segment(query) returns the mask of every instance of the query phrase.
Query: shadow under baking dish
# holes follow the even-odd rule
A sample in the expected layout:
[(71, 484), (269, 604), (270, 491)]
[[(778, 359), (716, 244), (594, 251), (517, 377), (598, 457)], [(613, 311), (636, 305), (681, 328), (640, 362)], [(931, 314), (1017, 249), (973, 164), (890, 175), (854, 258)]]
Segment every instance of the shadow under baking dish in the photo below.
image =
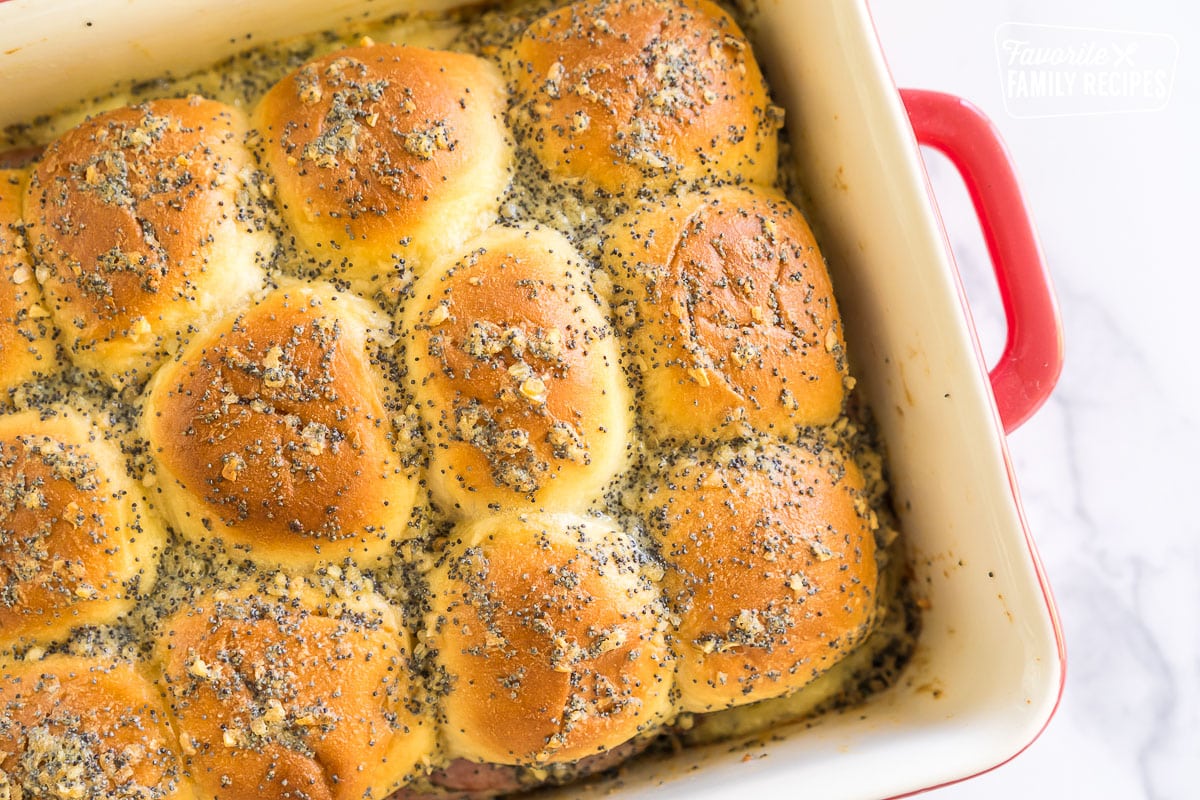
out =
[[(793, 152), (833, 274), (859, 387), (873, 411), (886, 446), (893, 492), (915, 574), (915, 591), (928, 602), (917, 652), (899, 683), (851, 710), (767, 732), (748, 742), (717, 744), (636, 762), (616, 779), (588, 787), (587, 792), (627, 798), (713, 798), (737, 795), (860, 798), (897, 796), (957, 780), (1001, 764), (1027, 746), (1047, 723), (1060, 695), (1064, 666), (1060, 628), (1022, 513), (1003, 433), (955, 268), (928, 196), (918, 149), (874, 34), (865, 0), (759, 0), (755, 38), (777, 102), (787, 109)], [(386, 5), (367, 0), (326, 2), (187, 0), (167, 4), (144, 0), (17, 0), (0, 5), (0, 126), (27, 119), (136, 75), (186, 72), (254, 44), (408, 9), (444, 8), (455, 4), (427, 0)], [(579, 796), (580, 786), (549, 791), (549, 797)]]

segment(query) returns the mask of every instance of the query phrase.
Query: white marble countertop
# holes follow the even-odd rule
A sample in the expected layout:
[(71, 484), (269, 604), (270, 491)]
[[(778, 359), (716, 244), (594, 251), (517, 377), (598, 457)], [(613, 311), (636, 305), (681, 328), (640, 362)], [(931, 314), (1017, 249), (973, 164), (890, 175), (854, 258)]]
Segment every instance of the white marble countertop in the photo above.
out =
[[(1200, 519), (1193, 508), (1200, 476), (1200, 363), (1195, 342), (1200, 336), (1200, 256), (1193, 241), (1200, 218), (1200, 4), (1173, 0), (987, 0), (872, 0), (872, 14), (898, 86), (944, 90), (972, 100), (992, 118), (1011, 148), (1053, 277), (1064, 321), (1066, 363), (1057, 391), (1045, 407), (1009, 440), (1030, 526), (1041, 551), (1064, 625), (1068, 656), (1067, 681), (1060, 709), (1044, 734), (1021, 757), (988, 774), (932, 794), (938, 798), (1080, 797), (1099, 798), (1194, 798), (1200, 761)], [(1136, 68), (1175, 41), (1178, 51), (1173, 86), (1163, 109), (1141, 113), (1023, 118), (1024, 107), (997, 51), (997, 31), (1008, 22), (1168, 34), (1141, 41), (1142, 49), (1129, 55)], [(987, 354), (998, 356), (1004, 341), (1004, 316), (970, 203), (946, 160), (927, 153), (930, 171)], [(1068, 87), (1060, 105), (1049, 100), (1048, 113), (1077, 111)]]

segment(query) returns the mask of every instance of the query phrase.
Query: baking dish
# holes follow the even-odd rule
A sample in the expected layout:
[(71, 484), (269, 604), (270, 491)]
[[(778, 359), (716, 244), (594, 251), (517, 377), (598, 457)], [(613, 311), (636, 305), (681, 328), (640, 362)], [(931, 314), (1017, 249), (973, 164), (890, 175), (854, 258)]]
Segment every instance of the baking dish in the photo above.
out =
[[(1063, 642), (1053, 602), (1026, 526), (1004, 437), (1046, 400), (1061, 366), (1061, 337), (1056, 310), (1033, 231), (1002, 146), (989, 124), (967, 104), (943, 94), (895, 91), (863, 0), (768, 0), (757, 4), (756, 39), (777, 100), (787, 109), (794, 154), (834, 277), (859, 384), (886, 441), (896, 506), (908, 537), (918, 593), (927, 609), (917, 654), (898, 685), (851, 711), (780, 729), (749, 742), (718, 744), (636, 764), (622, 774), (617, 787), (623, 797), (724, 797), (748, 791), (767, 796), (861, 797), (899, 796), (973, 775), (1013, 757), (1039, 734), (1056, 707), (1065, 670)], [(31, 118), (124, 79), (198, 67), (251, 44), (401, 10), (445, 7), (441, 2), (271, 2), (114, 0), (51, 2), (16, 0), (0, 5), (0, 125)], [(918, 141), (940, 148), (959, 166), (974, 198), (993, 257), (1009, 322), (1009, 344), (990, 375), (986, 372), (959, 280), (920, 159)], [(562, 796), (579, 796), (579, 787), (566, 787)], [(613, 783), (588, 789), (608, 794)]]

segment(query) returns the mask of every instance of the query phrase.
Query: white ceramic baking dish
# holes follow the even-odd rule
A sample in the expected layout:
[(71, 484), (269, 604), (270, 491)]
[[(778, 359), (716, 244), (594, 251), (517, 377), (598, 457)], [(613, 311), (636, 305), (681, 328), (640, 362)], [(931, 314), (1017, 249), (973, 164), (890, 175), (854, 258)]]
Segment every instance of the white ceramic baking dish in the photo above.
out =
[[(980, 773), (1014, 757), (1038, 735), (1054, 711), (1064, 679), (1064, 648), (1050, 592), (1024, 521), (1004, 436), (1047, 398), (1061, 364), (1060, 328), (1041, 257), (1002, 146), (987, 121), (955, 97), (920, 92), (898, 93), (890, 78), (864, 0), (758, 0), (757, 39), (778, 102), (786, 106), (795, 153), (831, 265), (856, 372), (886, 441), (896, 503), (909, 543), (919, 594), (928, 604), (917, 654), (899, 684), (850, 712), (779, 730), (753, 744), (702, 747), (635, 766), (613, 788), (624, 798), (810, 797), (873, 798), (904, 795)], [(0, 125), (48, 112), (121, 79), (196, 68), (253, 43), (337, 25), (348, 16), (380, 17), (402, 8), (432, 8), (440, 2), (245, 0), (16, 0), (0, 4)], [(946, 151), (960, 168), (973, 195), (992, 253), (1009, 320), (1009, 344), (989, 378), (921, 160), (918, 140)]]

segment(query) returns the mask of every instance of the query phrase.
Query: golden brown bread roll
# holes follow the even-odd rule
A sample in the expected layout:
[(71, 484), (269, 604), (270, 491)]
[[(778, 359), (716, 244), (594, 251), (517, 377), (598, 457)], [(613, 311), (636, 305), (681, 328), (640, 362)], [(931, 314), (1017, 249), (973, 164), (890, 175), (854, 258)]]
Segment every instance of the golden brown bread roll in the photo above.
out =
[(84, 122), (51, 144), (31, 174), (25, 201), (27, 232), (49, 308), (74, 362), (118, 387), (138, 384), (206, 318), (258, 289), (263, 279), (262, 264), (272, 255), (273, 239), (248, 211), (252, 168), (243, 141), (246, 130), (242, 112), (221, 103), (194, 97), (155, 101), (105, 112)]
[(159, 552), (165, 544), (165, 530), (150, 511), (139, 486), (128, 474), (117, 444), (76, 412), (61, 410), (42, 416), (33, 411), (0, 416), (0, 649), (20, 642), (47, 641), (65, 638), (73, 626), (109, 623), (128, 610), (155, 583)]
[(605, 262), (620, 292), (612, 299), (619, 315), (633, 324), (629, 335), (631, 360), (643, 377), (645, 414), (652, 420), (653, 436), (732, 438), (756, 431), (788, 437), (799, 427), (832, 423), (841, 412), (847, 368), (841, 320), (824, 261), (802, 213), (773, 190), (725, 188), (641, 206), (611, 224), (605, 244)]
[(563, 236), (547, 229), (513, 229), (495, 226), (471, 242), (463, 255), (445, 260), (419, 280), (404, 315), (410, 387), (429, 433), (432, 450), (429, 478), (434, 498), (453, 516), (471, 516), (502, 508), (555, 511), (584, 508), (626, 463), (631, 425), (631, 399), (619, 366), (617, 345), (605, 309), (592, 293), (585, 263)]
[(404, 783), (419, 762), (429, 759), (434, 743), (433, 723), (414, 712), (409, 638), (381, 597), (367, 592), (332, 601), (317, 590), (294, 579), (292, 586), (249, 584), (232, 593), (216, 593), (201, 597), (166, 622), (156, 652), (188, 775), (203, 789), (204, 796), (221, 800), (305, 798), (309, 800), (357, 800), (364, 797), (384, 798)]
[(662, 722), (670, 714), (673, 665), (664, 639), (665, 615), (657, 588), (640, 574), (638, 553), (608, 521), (569, 515), (491, 516), (458, 526), (451, 535), (454, 540), (430, 577), (431, 606), (428, 641), (438, 643), (437, 663), (448, 679), (443, 704), (442, 738), (449, 755), (484, 762), (538, 766), (573, 761), (613, 748)]
[(668, 599), (680, 620), (676, 633), (681, 711), (706, 712), (776, 697), (798, 689), (838, 661), (865, 637), (874, 615), (877, 574), (873, 520), (860, 471), (850, 458), (813, 439), (787, 445), (770, 441), (719, 447), (714, 455), (679, 453), (643, 494), (650, 530), (668, 567), (664, 579)]
[(191, 784), (183, 777), (175, 738), (169, 726), (158, 691), (138, 667), (128, 662), (96, 662), (88, 659), (57, 655), (35, 662), (0, 663), (0, 797), (18, 800), (116, 799), (152, 798), (188, 800), (195, 797)]
[(532, 150), (554, 178), (582, 181), (616, 195), (665, 190), (680, 182), (710, 181), (772, 183), (776, 175), (777, 134), (783, 111), (771, 105), (763, 77), (742, 31), (727, 13), (707, 0), (583, 0), (547, 14), (530, 25), (508, 53), (504, 61), (513, 91), (512, 125), (518, 141)]
[(509, 180), (510, 148), (503, 125), (504, 94), (501, 76), (492, 64), (471, 55), (389, 44), (348, 48), (311, 61), (278, 83), (261, 101), (254, 115), (267, 167), (274, 176), (282, 212), (302, 244), (324, 265), (326, 276), (349, 279), (359, 290), (387, 289), (407, 271), (419, 273), (436, 254), (459, 248), (466, 239), (484, 229), (496, 216), (499, 200)]
[(389, 391), (378, 360), (387, 341), (386, 320), (367, 300), (338, 292), (328, 284), (286, 284), (247, 310), (228, 316), (161, 369), (146, 392), (141, 427), (157, 463), (157, 483), (173, 526), (196, 542), (215, 544), (214, 537), (258, 560), (299, 568), (353, 556), (365, 562), (387, 555), (395, 539), (412, 535), (407, 526), (417, 491), (416, 475), (403, 465), (393, 445), (394, 433), (387, 405)]
[(15, 387), (28, 380), (52, 374), (57, 368), (53, 327), (42, 299), (42, 292), (35, 279), (33, 267), (26, 248), (22, 229), (24, 184), (27, 176), (26, 170), (0, 169), (0, 366), (0, 402)]

